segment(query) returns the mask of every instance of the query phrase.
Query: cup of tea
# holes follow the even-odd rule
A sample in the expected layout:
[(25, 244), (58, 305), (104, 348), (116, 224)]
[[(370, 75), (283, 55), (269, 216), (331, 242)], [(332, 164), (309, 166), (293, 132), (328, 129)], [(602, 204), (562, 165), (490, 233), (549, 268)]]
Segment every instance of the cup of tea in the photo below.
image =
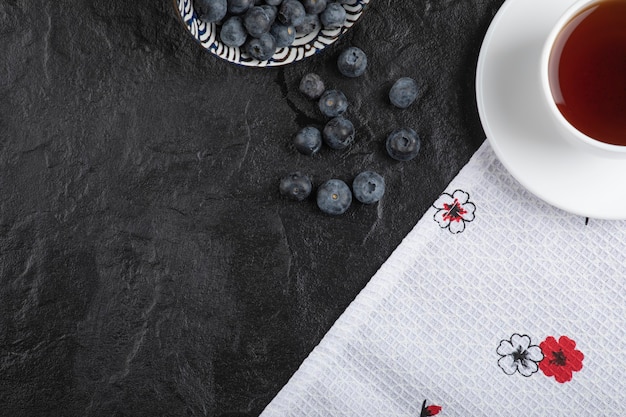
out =
[(626, 158), (626, 0), (579, 0), (565, 12), (551, 31), (542, 51), (541, 64), (541, 81), (547, 104), (553, 118), (565, 136), (590, 150), (605, 154), (622, 155)]

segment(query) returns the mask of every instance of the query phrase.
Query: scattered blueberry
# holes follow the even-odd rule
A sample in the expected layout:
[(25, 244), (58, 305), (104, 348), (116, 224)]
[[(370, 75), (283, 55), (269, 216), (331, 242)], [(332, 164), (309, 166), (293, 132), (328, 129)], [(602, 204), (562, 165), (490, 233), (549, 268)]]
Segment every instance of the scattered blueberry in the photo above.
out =
[(348, 102), (346, 97), (341, 91), (337, 90), (326, 90), (322, 95), (319, 100), (318, 105), (320, 110), (325, 116), (330, 117), (334, 117), (339, 116), (346, 112), (348, 106)]
[(297, 0), (284, 0), (280, 6), (278, 13), (278, 19), (284, 24), (288, 26), (298, 26), (302, 21), (306, 13), (305, 9), (301, 2)]
[(345, 22), (346, 18), (346, 12), (343, 6), (339, 3), (329, 3), (326, 8), (320, 15), (320, 20), (323, 26), (328, 29), (339, 28), (343, 26)]
[(266, 11), (260, 6), (254, 6), (248, 10), (245, 14), (243, 19), (244, 25), (249, 35), (256, 38), (260, 37), (263, 34), (268, 32), (270, 28), (272, 19), (268, 15)]
[(303, 20), (300, 24), (295, 27), (296, 31), (299, 35), (306, 35), (312, 33), (321, 28), (321, 24), (318, 15), (314, 14), (306, 14)]
[(302, 0), (302, 3), (305, 9), (307, 14), (311, 14), (316, 15), (322, 12), (327, 6), (327, 1), (325, 0)]
[(342, 75), (352, 78), (360, 76), (365, 72), (367, 65), (367, 57), (363, 50), (357, 47), (347, 47), (339, 56), (337, 63), (339, 71)]
[(341, 4), (355, 5), (358, 1), (359, 0), (339, 0), (338, 2)]
[(276, 42), (273, 36), (268, 33), (264, 33), (258, 38), (252, 38), (246, 45), (246, 50), (249, 56), (260, 61), (265, 61), (270, 59), (274, 54), (276, 50)]
[(354, 141), (355, 135), (355, 129), (351, 121), (340, 116), (330, 120), (325, 126), (323, 130), (323, 137), (324, 141), (330, 148), (338, 150), (340, 149), (344, 149), (350, 145)]
[(226, 14), (227, 10), (227, 0), (195, 0), (195, 8), (200, 19), (209, 22), (216, 22), (224, 18)]
[(357, 175), (354, 180), (352, 186), (352, 190), (355, 198), (362, 203), (367, 204), (372, 204), (378, 201), (383, 197), (385, 190), (385, 182), (383, 177), (377, 173), (372, 171), (364, 171)]
[(300, 82), (299, 87), (300, 92), (304, 94), (307, 98), (312, 99), (317, 99), (324, 93), (325, 87), (323, 80), (317, 74), (313, 73), (309, 73), (304, 75)]
[(279, 48), (286, 47), (290, 45), (294, 42), (296, 35), (296, 31), (294, 27), (290, 26), (286, 26), (281, 24), (276, 23), (271, 26), (270, 33), (275, 38), (276, 42), (276, 47)]
[(317, 153), (321, 149), (322, 143), (322, 137), (321, 133), (317, 128), (309, 126), (302, 129), (296, 134), (293, 141), (296, 149), (301, 153), (307, 155), (311, 155)]
[(244, 13), (250, 8), (254, 5), (254, 0), (227, 0), (227, 12), (235, 15)]
[(418, 94), (418, 86), (415, 80), (408, 77), (404, 77), (397, 80), (392, 87), (389, 93), (389, 99), (394, 106), (404, 109), (409, 107), (415, 100)]
[(332, 179), (327, 181), (318, 188), (316, 201), (318, 206), (322, 212), (333, 215), (337, 215), (345, 213), (349, 207), (352, 201), (352, 193), (346, 183), (337, 179)]
[(281, 195), (285, 196), (293, 200), (301, 201), (307, 198), (310, 194), (312, 190), (312, 183), (310, 177), (299, 172), (294, 172), (287, 175), (280, 180), (279, 190)]
[(245, 29), (241, 18), (237, 16), (233, 16), (226, 20), (222, 26), (220, 33), (220, 38), (223, 43), (228, 46), (233, 47), (238, 47), (244, 44), (247, 38), (247, 34)]
[(265, 0), (265, 3), (272, 6), (277, 6), (281, 4), (283, 0)]
[(419, 153), (421, 141), (417, 133), (413, 129), (407, 128), (394, 130), (387, 138), (386, 147), (388, 154), (394, 159), (401, 161), (407, 161), (416, 157)]

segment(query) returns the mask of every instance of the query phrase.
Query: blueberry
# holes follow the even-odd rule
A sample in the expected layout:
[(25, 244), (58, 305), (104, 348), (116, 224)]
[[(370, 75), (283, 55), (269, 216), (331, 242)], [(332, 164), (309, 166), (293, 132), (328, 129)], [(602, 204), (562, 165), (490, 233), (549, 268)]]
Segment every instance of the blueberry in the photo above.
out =
[(345, 213), (349, 207), (352, 201), (352, 193), (346, 183), (337, 179), (330, 179), (320, 186), (317, 192), (317, 204), (322, 212), (333, 215), (337, 215)]
[(286, 26), (281, 24), (275, 23), (270, 30), (271, 35), (275, 38), (276, 42), (276, 46), (279, 48), (290, 46), (294, 42), (296, 35), (296, 31), (294, 27), (290, 26)]
[(360, 48), (354, 47), (349, 47), (340, 54), (337, 62), (338, 68), (341, 74), (347, 77), (353, 78), (361, 75), (365, 72), (367, 65), (367, 56)]
[(301, 201), (307, 198), (310, 194), (312, 190), (312, 183), (310, 177), (299, 172), (294, 172), (287, 175), (280, 180), (279, 190), (281, 195), (293, 200)]
[(407, 161), (416, 157), (419, 153), (421, 141), (419, 136), (413, 129), (407, 128), (401, 128), (393, 131), (387, 138), (386, 147), (388, 154), (394, 159), (401, 161)]
[(348, 106), (348, 102), (346, 97), (341, 91), (337, 90), (328, 90), (323, 93), (318, 102), (319, 109), (325, 116), (330, 117), (334, 117), (339, 116), (346, 112)]
[(224, 23), (221, 28), (220, 34), (220, 38), (223, 43), (228, 46), (234, 47), (238, 47), (244, 44), (247, 38), (247, 34), (245, 29), (241, 18), (237, 16), (233, 16), (228, 19)]
[(323, 26), (328, 29), (339, 28), (343, 26), (345, 22), (346, 18), (346, 12), (344, 8), (341, 4), (337, 3), (329, 3), (324, 11), (320, 15), (320, 20)]
[(394, 106), (404, 109), (410, 106), (415, 100), (418, 94), (418, 86), (415, 80), (408, 77), (404, 77), (397, 80), (392, 87), (389, 93), (389, 99)]
[(307, 35), (316, 31), (321, 28), (321, 24), (318, 15), (314, 14), (305, 14), (303, 21), (299, 25), (295, 26), (296, 31), (298, 35)]
[(350, 145), (354, 141), (355, 135), (355, 129), (351, 121), (340, 116), (330, 120), (325, 126), (323, 130), (323, 137), (324, 141), (330, 148), (338, 150), (340, 149), (344, 149)]
[(322, 137), (321, 133), (317, 128), (309, 126), (302, 129), (296, 134), (293, 141), (296, 149), (301, 153), (307, 155), (311, 155), (318, 152), (321, 148), (322, 144)]
[(372, 204), (380, 200), (383, 196), (385, 192), (385, 182), (383, 177), (377, 173), (372, 171), (364, 171), (357, 175), (354, 180), (352, 186), (352, 190), (355, 198), (362, 203), (367, 204)]
[(299, 87), (300, 92), (310, 99), (317, 99), (324, 93), (325, 87), (323, 80), (317, 74), (313, 73), (308, 73), (302, 77), (300, 82)]
[(296, 0), (284, 0), (280, 6), (278, 13), (278, 18), (280, 22), (288, 26), (296, 26), (300, 24), (303, 20), (306, 13), (304, 7), (300, 1)]
[(258, 38), (253, 38), (247, 42), (246, 47), (246, 51), (249, 56), (260, 61), (265, 61), (270, 59), (274, 54), (276, 50), (276, 42), (273, 36), (268, 33), (264, 33)]
[(339, 0), (338, 2), (341, 4), (355, 5), (358, 1), (359, 0)]
[(270, 28), (271, 24), (271, 20), (264, 9), (260, 6), (254, 6), (248, 10), (245, 14), (243, 19), (244, 25), (249, 35), (258, 38), (263, 34), (268, 32)]
[(232, 14), (236, 15), (238, 14), (242, 14), (254, 5), (254, 0), (227, 0), (227, 11)]
[(196, 11), (200, 19), (209, 22), (216, 22), (224, 18), (226, 14), (227, 10), (227, 0), (195, 0), (195, 3), (194, 3)]
[(327, 1), (325, 0), (302, 0), (302, 2), (307, 14), (311, 14), (316, 15), (320, 13), (325, 9), (327, 5)]
[(265, 0), (266, 5), (277, 6), (281, 4), (283, 0)]
[(275, 6), (270, 5), (266, 4), (264, 4), (259, 7), (263, 8), (270, 19), (271, 23), (273, 24), (276, 18), (277, 14), (277, 7)]

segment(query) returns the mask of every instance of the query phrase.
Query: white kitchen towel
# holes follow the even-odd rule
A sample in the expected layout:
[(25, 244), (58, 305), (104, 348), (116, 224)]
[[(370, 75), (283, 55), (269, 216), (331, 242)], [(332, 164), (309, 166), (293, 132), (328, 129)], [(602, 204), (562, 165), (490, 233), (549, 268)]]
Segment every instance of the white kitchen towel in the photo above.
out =
[(446, 416), (533, 417), (626, 416), (626, 222), (588, 219), (561, 211), (534, 197), (515, 181), (497, 159), (486, 141), (366, 286), (263, 413), (262, 417), (309, 416), (401, 417)]

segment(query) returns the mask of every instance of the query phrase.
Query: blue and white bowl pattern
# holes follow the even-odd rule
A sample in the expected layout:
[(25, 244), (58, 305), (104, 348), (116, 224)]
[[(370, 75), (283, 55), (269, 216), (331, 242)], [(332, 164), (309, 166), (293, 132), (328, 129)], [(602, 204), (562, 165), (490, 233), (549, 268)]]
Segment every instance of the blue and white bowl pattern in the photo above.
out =
[(370, 0), (359, 0), (353, 5), (343, 5), (346, 11), (347, 19), (345, 25), (341, 28), (329, 30), (319, 28), (310, 34), (302, 36), (297, 36), (295, 41), (290, 47), (279, 48), (270, 60), (264, 61), (259, 61), (248, 56), (238, 47), (230, 47), (225, 45), (219, 40), (217, 27), (216, 23), (207, 23), (199, 19), (194, 9), (193, 0), (174, 0), (180, 16), (185, 26), (194, 38), (209, 52), (225, 60), (241, 65), (255, 67), (265, 67), (280, 66), (295, 62), (315, 54), (334, 42), (344, 33), (353, 26), (355, 22), (359, 19)]

